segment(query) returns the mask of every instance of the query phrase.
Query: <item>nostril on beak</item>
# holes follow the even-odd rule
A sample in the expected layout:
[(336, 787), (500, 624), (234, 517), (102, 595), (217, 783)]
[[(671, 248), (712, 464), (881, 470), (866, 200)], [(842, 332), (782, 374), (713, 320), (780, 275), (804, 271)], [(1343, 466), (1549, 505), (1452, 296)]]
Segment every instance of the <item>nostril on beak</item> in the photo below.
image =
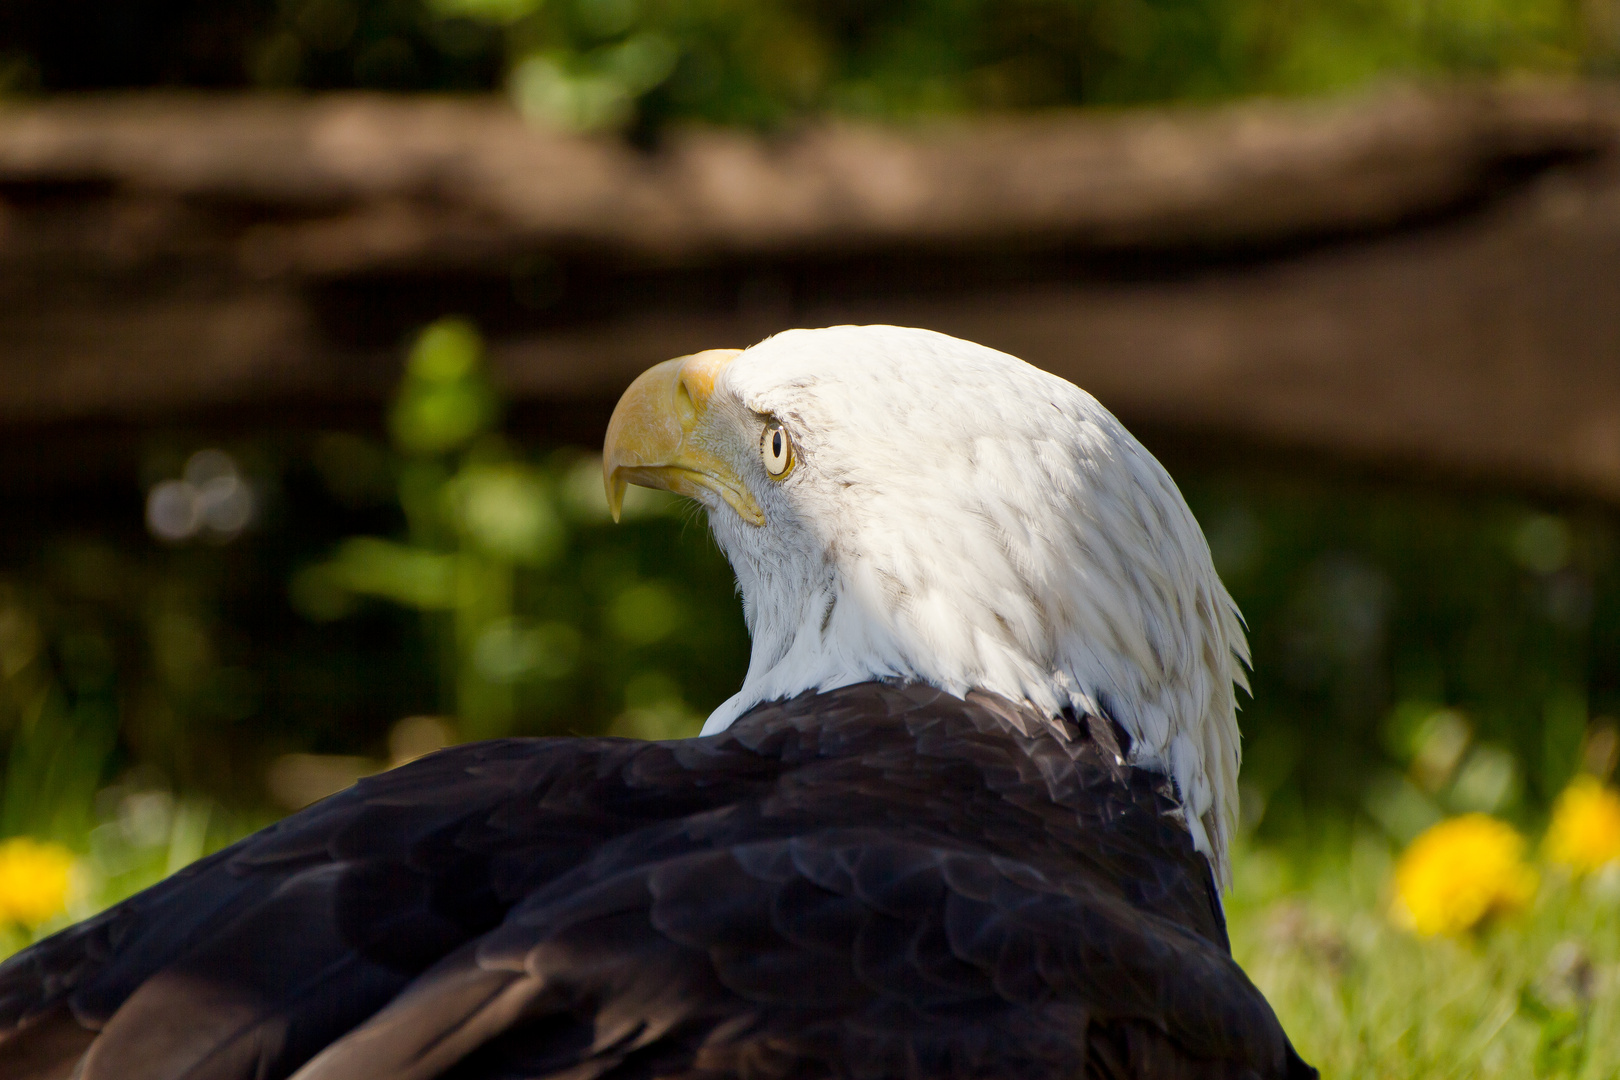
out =
[(676, 406), (678, 418), (683, 430), (690, 431), (695, 422), (697, 411), (697, 406), (686, 376), (683, 374), (677, 378), (676, 399)]

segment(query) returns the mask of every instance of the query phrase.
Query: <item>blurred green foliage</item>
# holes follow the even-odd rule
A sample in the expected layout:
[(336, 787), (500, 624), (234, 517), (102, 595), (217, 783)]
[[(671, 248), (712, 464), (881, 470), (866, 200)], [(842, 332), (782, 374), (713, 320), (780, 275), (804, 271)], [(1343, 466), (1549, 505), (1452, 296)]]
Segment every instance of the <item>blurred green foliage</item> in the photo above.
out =
[(371, 597), (421, 611), (441, 664), (442, 705), (463, 737), (480, 738), (523, 732), (601, 732), (660, 738), (694, 733), (702, 718), (687, 702), (694, 687), (707, 697), (716, 675), (729, 676), (745, 646), (728, 587), (729, 576), (712, 547), (698, 544), (679, 574), (648, 576), (635, 559), (649, 519), (670, 518), (676, 508), (672, 498), (639, 488), (624, 504), (625, 528), (610, 531), (599, 457), (567, 449), (533, 461), (496, 432), (497, 399), (484, 370), (481, 341), (471, 324), (450, 318), (427, 327), (412, 347), (402, 387), (390, 413), (398, 499), (406, 524), (406, 538), (350, 537), (329, 558), (300, 570), (290, 586), (294, 606), (314, 620), (338, 619), (354, 612), (358, 599)]
[(428, 745), (401, 735), (414, 724), (462, 739), (507, 734), (617, 734), (659, 737), (692, 734), (710, 709), (736, 688), (749, 648), (729, 569), (688, 507), (637, 488), (619, 526), (609, 519), (597, 454), (572, 447), (521, 448), (503, 436), (477, 333), (464, 322), (447, 319), (417, 337), (383, 439), (368, 431), (272, 431), (227, 438), (184, 432), (143, 434), (103, 480), (67, 475), (47, 498), (22, 499), (0, 550), (0, 835), (27, 834), (82, 849), (98, 828), (119, 822), (123, 796), (201, 799), (224, 831), (244, 813), (256, 821), (274, 801), (284, 810)]
[(1620, 14), (1611, 0), (963, 0), (231, 0), (208, 6), (161, 0), (134, 10), (110, 0), (79, 0), (55, 5), (0, 5), (0, 90), (166, 85), (455, 90), (507, 89), (525, 112), (548, 123), (584, 129), (633, 127), (648, 134), (670, 120), (689, 118), (770, 127), (822, 112), (893, 118), (970, 110), (1219, 98), (1253, 93), (1312, 93), (1350, 88), (1384, 76), (1611, 73), (1620, 54)]
[(1579, 767), (1606, 776), (1615, 769), (1616, 715), (1620, 715), (1620, 551), (1612, 512), (1598, 506), (1552, 511), (1500, 493), (1419, 487), (1332, 474), (1292, 475), (1272, 469), (1237, 470), (1184, 467), (1168, 461), (1205, 528), (1219, 569), (1249, 622), (1255, 664), (1253, 698), (1240, 713), (1246, 749), (1242, 776), (1246, 818), (1272, 840), (1295, 839), (1303, 851), (1359, 818), (1372, 820), (1392, 839), (1405, 842), (1443, 815), (1480, 809), (1532, 824)]

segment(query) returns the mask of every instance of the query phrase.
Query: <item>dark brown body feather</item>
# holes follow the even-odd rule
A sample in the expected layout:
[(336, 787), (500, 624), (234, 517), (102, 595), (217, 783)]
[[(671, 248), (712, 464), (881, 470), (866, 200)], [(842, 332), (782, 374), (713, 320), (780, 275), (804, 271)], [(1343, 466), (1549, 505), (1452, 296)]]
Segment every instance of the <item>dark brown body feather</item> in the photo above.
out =
[(273, 1080), (299, 1071), (300, 1080), (747, 1078), (751, 1080), (926, 1080), (1112, 1077), (1309, 1077), (1270, 1009), (1232, 960), (1209, 867), (1181, 827), (1164, 777), (1122, 765), (1118, 728), (1086, 717), (1062, 733), (996, 698), (866, 684), (756, 708), (721, 735), (679, 742), (509, 740), (458, 747), (371, 779), (257, 834), (0, 966), (0, 1075), (10, 1080)]

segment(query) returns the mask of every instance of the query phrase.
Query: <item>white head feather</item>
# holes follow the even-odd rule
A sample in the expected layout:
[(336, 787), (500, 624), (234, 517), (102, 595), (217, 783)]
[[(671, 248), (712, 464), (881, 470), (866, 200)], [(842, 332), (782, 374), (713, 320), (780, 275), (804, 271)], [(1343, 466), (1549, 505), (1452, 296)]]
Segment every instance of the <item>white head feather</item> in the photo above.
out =
[(960, 696), (978, 687), (1057, 716), (1066, 708), (1111, 717), (1133, 738), (1132, 764), (1165, 771), (1178, 786), (1189, 831), (1224, 883), (1236, 813), (1239, 749), (1234, 686), (1246, 686), (1247, 645), (1237, 609), (1215, 572), (1206, 541), (1180, 493), (1161, 465), (1093, 397), (1066, 381), (990, 348), (924, 330), (869, 326), (788, 331), (741, 352), (721, 373), (714, 396), (740, 412), (776, 417), (793, 439), (798, 464), (784, 482), (770, 482), (757, 462), (747, 481), (767, 518), (764, 529), (746, 523), (717, 498), (707, 499), (713, 531), (736, 572), (753, 644), (749, 670), (741, 690), (711, 714), (703, 732), (719, 731), (759, 702), (881, 678), (920, 681)]

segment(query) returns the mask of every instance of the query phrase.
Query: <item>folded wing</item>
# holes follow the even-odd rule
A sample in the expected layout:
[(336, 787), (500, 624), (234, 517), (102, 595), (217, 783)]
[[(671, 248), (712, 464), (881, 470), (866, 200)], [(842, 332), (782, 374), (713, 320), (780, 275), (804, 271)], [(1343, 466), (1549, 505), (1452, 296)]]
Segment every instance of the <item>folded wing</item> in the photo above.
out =
[(0, 965), (0, 1076), (102, 1080), (354, 1080), (713, 1077), (803, 1077), (1306, 1076), (1268, 1006), (1229, 957), (1208, 867), (1172, 815), (1161, 777), (1125, 768), (1106, 728), (1077, 724), (1069, 734), (1015, 722), (1004, 702), (964, 702), (930, 690), (865, 684), (761, 708), (721, 736), (668, 744), (601, 740), (516, 740), (460, 747), (365, 782)]

